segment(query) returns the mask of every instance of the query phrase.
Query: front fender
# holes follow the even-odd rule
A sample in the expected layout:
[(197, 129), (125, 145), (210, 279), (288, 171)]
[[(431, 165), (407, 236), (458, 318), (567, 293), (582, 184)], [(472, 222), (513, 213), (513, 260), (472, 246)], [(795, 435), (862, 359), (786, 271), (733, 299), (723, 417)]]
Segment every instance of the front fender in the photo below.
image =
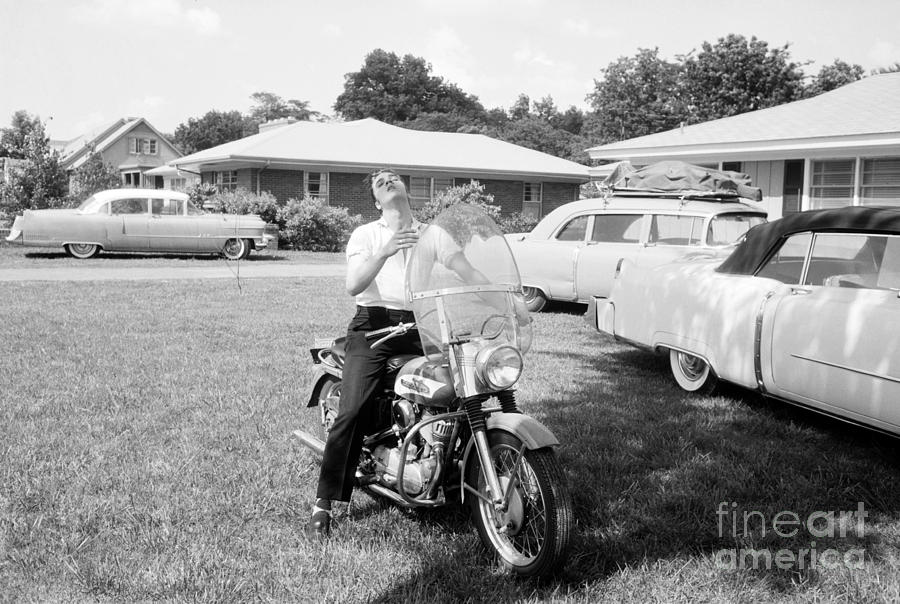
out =
[[(487, 432), (498, 431), (508, 432), (521, 440), (528, 450), (533, 450), (548, 447), (554, 447), (560, 444), (557, 438), (548, 428), (532, 417), (521, 413), (508, 413), (498, 412), (490, 415), (487, 419)], [(460, 479), (461, 497), (464, 503), (466, 491), (464, 484), (470, 456), (474, 448), (474, 437), (469, 442), (465, 451), (462, 465), (463, 471)]]

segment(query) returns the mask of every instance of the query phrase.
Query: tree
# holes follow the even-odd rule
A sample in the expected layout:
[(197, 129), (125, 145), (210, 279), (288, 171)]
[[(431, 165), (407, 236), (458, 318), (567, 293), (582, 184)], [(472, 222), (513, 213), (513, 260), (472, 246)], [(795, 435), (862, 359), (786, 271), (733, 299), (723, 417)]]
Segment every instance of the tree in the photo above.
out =
[(396, 124), (416, 119), (422, 113), (454, 113), (465, 116), (477, 117), (484, 113), (484, 109), (475, 97), (467, 94), (454, 84), (445, 82), (442, 78), (430, 75), (431, 65), (421, 58), (408, 54), (401, 59), (395, 53), (377, 49), (367, 55), (361, 70), (345, 74), (344, 91), (338, 96), (334, 106), (335, 111), (346, 119), (374, 118), (387, 123)]
[(900, 62), (896, 62), (886, 67), (880, 67), (872, 70), (870, 75), (876, 75), (888, 73), (893, 73), (900, 72)]
[(805, 91), (805, 96), (810, 97), (829, 91), (859, 80), (864, 76), (864, 70), (861, 65), (855, 64), (851, 65), (836, 58), (835, 61), (830, 65), (823, 66)]
[(697, 123), (770, 107), (797, 100), (803, 96), (802, 73), (797, 63), (790, 60), (788, 45), (770, 49), (767, 43), (752, 36), (749, 41), (742, 35), (730, 34), (713, 45), (705, 41), (696, 57), (688, 57), (684, 63), (682, 85), (687, 104), (686, 110), (680, 117), (687, 123)]
[(564, 130), (555, 128), (547, 121), (536, 116), (516, 120), (512, 120), (505, 126), (497, 131), (495, 137), (510, 143), (580, 163), (584, 163), (589, 160), (584, 150), (590, 146), (587, 139)]
[(22, 165), (12, 170), (8, 181), (0, 185), (0, 214), (15, 215), (26, 209), (39, 209), (62, 206), (67, 193), (67, 176), (59, 161), (58, 154), (50, 148), (43, 124), (40, 120), (21, 120), (21, 112), (17, 112), (13, 119), (13, 130), (18, 127), (27, 128), (28, 132), (23, 134), (18, 148), (13, 149), (24, 161)]
[(80, 202), (96, 192), (109, 189), (118, 188), (122, 186), (121, 178), (118, 171), (110, 164), (104, 162), (100, 154), (96, 152), (90, 154), (86, 161), (81, 166), (74, 170), (69, 182), (69, 192), (70, 200), (74, 202)]
[(39, 117), (30, 115), (26, 110), (19, 110), (14, 113), (9, 128), (0, 129), (0, 157), (7, 157), (19, 159), (25, 158), (27, 144), (26, 139), (38, 129), (43, 134), (43, 125)]
[(658, 48), (650, 49), (640, 49), (634, 57), (621, 57), (603, 69), (601, 79), (595, 81), (595, 91), (588, 96), (594, 116), (591, 136), (600, 144), (651, 134), (675, 127), (681, 121), (683, 113), (680, 97), (680, 65), (663, 60), (658, 55)]
[(307, 121), (322, 116), (317, 112), (309, 109), (309, 102), (296, 99), (285, 100), (275, 94), (268, 92), (256, 92), (250, 96), (255, 103), (248, 115), (248, 120), (253, 123), (254, 127), (271, 120), (287, 118), (293, 118), (299, 121)]
[(514, 121), (528, 118), (531, 114), (531, 104), (530, 97), (524, 93), (520, 93), (514, 104), (510, 108), (508, 113), (509, 115), (509, 119)]
[(212, 110), (200, 118), (189, 118), (186, 124), (181, 124), (176, 128), (173, 141), (183, 153), (189, 154), (242, 138), (247, 127), (245, 118), (237, 111), (224, 112)]

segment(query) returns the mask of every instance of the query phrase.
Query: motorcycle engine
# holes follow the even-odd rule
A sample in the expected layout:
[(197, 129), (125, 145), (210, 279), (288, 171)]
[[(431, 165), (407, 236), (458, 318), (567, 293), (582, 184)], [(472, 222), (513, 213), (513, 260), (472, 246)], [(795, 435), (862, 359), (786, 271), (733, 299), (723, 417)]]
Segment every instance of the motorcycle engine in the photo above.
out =
[[(380, 445), (373, 450), (371, 455), (377, 480), (386, 486), (396, 488), (401, 463), (403, 463), (403, 485), (406, 493), (412, 496), (422, 494), (434, 475), (437, 464), (434, 446), (439, 443), (441, 450), (449, 436), (450, 422), (439, 422), (424, 426), (419, 433), (418, 443), (409, 444), (405, 461), (400, 459), (400, 446)], [(404, 434), (424, 417), (430, 415), (429, 411), (419, 412), (417, 406), (406, 400), (398, 399), (393, 405), (394, 428), (400, 433)]]

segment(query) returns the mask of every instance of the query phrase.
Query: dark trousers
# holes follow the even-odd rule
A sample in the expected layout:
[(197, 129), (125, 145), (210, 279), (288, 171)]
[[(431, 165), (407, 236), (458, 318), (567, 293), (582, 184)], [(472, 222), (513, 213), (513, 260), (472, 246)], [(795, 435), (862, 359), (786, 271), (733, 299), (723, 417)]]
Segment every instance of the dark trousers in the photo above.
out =
[(421, 354), (421, 346), (416, 330), (391, 339), (374, 349), (370, 348), (370, 344), (378, 339), (366, 340), (365, 333), (400, 323), (413, 321), (413, 314), (409, 311), (388, 310), (382, 307), (366, 307), (358, 306), (356, 314), (348, 327), (339, 412), (327, 437), (316, 496), (320, 499), (349, 501), (354, 484), (355, 475), (364, 436), (371, 433), (377, 420), (377, 411), (374, 402), (383, 386), (382, 381), (386, 371), (386, 362), (390, 357), (400, 354)]

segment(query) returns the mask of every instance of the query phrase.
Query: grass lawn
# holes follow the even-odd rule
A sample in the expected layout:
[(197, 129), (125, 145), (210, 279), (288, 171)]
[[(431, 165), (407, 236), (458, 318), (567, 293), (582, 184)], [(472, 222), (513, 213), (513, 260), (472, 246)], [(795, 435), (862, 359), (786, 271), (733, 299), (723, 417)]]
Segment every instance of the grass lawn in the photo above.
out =
[[(229, 281), (0, 283), (0, 339), (5, 345), (0, 371), (0, 601), (103, 602), (193, 601), (364, 602), (875, 602), (900, 600), (900, 486), (897, 441), (773, 403), (741, 389), (727, 389), (717, 397), (690, 397), (677, 389), (663, 358), (616, 343), (588, 329), (577, 307), (558, 306), (535, 316), (535, 340), (519, 390), (520, 405), (550, 427), (563, 443), (558, 452), (575, 501), (576, 529), (570, 564), (552, 581), (511, 579), (492, 564), (464, 513), (454, 509), (409, 513), (358, 492), (327, 547), (303, 538), (317, 474), (317, 461), (290, 436), (302, 421), (312, 373), (306, 348), (315, 337), (342, 333), (353, 306), (338, 278), (245, 280), (240, 291)], [(0, 248), (0, 265), (47, 261)], [(742, 549), (773, 554), (768, 569), (764, 558), (741, 557)], [(848, 514), (862, 505), (867, 515), (860, 524)], [(173, 262), (143, 256), (137, 262)], [(91, 262), (125, 262), (101, 256)]]

